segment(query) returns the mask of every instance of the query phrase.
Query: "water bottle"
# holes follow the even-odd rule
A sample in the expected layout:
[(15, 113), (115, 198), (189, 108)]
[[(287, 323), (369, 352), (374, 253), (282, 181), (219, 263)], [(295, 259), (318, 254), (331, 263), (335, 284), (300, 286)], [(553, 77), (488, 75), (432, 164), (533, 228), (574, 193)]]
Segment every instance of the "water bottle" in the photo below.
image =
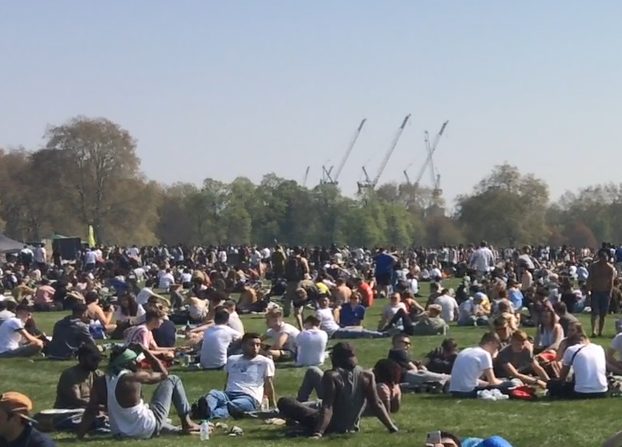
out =
[(209, 430), (209, 424), (207, 420), (203, 420), (200, 425), (200, 439), (201, 441), (205, 441), (209, 440), (209, 435), (210, 437)]
[(266, 412), (269, 411), (269, 401), (267, 397), (268, 396), (264, 396), (261, 403), (261, 410), (262, 412)]

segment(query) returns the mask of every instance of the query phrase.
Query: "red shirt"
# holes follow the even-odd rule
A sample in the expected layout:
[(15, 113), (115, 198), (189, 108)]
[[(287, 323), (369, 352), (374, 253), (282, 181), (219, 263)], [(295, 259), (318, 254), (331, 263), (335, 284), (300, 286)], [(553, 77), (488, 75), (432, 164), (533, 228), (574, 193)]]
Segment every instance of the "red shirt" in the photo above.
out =
[(361, 304), (366, 307), (372, 307), (374, 300), (374, 294), (372, 289), (368, 283), (364, 282), (359, 286), (358, 291), (361, 296)]

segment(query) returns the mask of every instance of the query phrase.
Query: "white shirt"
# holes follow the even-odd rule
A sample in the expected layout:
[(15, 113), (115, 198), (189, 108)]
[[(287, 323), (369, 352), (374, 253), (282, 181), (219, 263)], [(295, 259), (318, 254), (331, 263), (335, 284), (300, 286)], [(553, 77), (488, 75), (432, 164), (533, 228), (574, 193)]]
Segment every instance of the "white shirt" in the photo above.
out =
[(153, 294), (152, 290), (147, 287), (145, 287), (137, 294), (136, 299), (137, 303), (143, 306), (147, 304), (148, 300)]
[(127, 251), (128, 254), (133, 257), (138, 257), (140, 253), (140, 250), (136, 247), (130, 247)]
[(192, 274), (190, 273), (181, 273), (180, 277), (182, 284), (186, 283), (190, 283), (192, 280)]
[(4, 321), (9, 319), (12, 318), (16, 317), (15, 313), (12, 312), (6, 309), (1, 311), (0, 312), (0, 321)]
[(415, 296), (419, 291), (418, 280), (414, 278), (408, 280), (410, 290)]
[(159, 277), (159, 284), (158, 288), (161, 289), (168, 289), (171, 285), (175, 283), (175, 281), (173, 275), (169, 272), (170, 273), (165, 273)]
[[(226, 263), (228, 258), (227, 253), (224, 251), (219, 251), (217, 257), (218, 257), (218, 261), (222, 263)], [(260, 400), (261, 402), (261, 399)]]
[(454, 297), (447, 295), (441, 295), (435, 299), (435, 304), (441, 305), (442, 309), (441, 316), (446, 322), (450, 322), (454, 321), (455, 312), (459, 311), (457, 302)]
[(622, 356), (622, 333), (619, 333), (613, 338), (611, 346), (616, 352)]
[(0, 325), (0, 353), (14, 350), (18, 348), (23, 335), (17, 332), (23, 330), (24, 326), (23, 321), (16, 317), (8, 319), (1, 324)]
[(224, 324), (217, 324), (206, 329), (204, 333), (200, 356), (200, 362), (202, 367), (206, 369), (212, 369), (221, 367), (227, 363), (227, 354), (230, 344), (235, 341), (241, 339), (242, 334), (235, 330)]
[[(114, 314), (115, 321), (118, 323), (119, 322), (123, 322), (128, 320), (133, 317), (131, 317), (122, 313), (121, 308), (122, 307), (116, 307)], [(135, 317), (139, 317), (144, 316), (146, 312), (141, 304), (138, 304), (137, 309), (137, 313)]]
[(229, 327), (242, 334), (245, 332), (243, 323), (237, 312), (233, 312), (229, 314), (229, 319), (227, 324)]
[(228, 358), (225, 369), (228, 375), (227, 384), (224, 391), (242, 393), (251, 396), (259, 403), (263, 400), (264, 394), (264, 383), (266, 378), (274, 377), (275, 371), (274, 361), (262, 355), (258, 355), (252, 359), (243, 358), (243, 355), (233, 355)]
[(471, 267), (479, 272), (488, 272), (493, 264), (494, 262), (494, 256), (491, 250), (487, 247), (480, 247), (471, 254), (470, 261), (469, 263)]
[(316, 316), (320, 321), (320, 327), (322, 330), (327, 332), (329, 336), (332, 336), (336, 331), (340, 329), (334, 318), (333, 311), (331, 308), (325, 308), (321, 309), (316, 309)]
[(34, 258), (36, 262), (41, 263), (45, 263), (47, 259), (46, 258), (46, 251), (44, 247), (35, 247), (34, 254)]
[(95, 252), (88, 250), (90, 251), (86, 251), (84, 255), (84, 260), (85, 264), (96, 264), (97, 260), (97, 256)]
[(575, 384), (574, 391), (580, 393), (605, 393), (608, 389), (608, 383), (606, 375), (606, 358), (604, 349), (598, 345), (591, 343), (587, 345), (574, 345), (567, 348), (564, 354), (562, 362), (564, 366), (572, 366), (574, 372)]
[(392, 306), (391, 304), (386, 305), (383, 309), (383, 317), (387, 322), (391, 320), (400, 309), (407, 311), (406, 305), (402, 302), (398, 302), (396, 306)]
[(282, 347), (283, 350), (287, 350), (292, 352), (296, 352), (296, 339), (300, 332), (297, 328), (292, 325), (288, 323), (283, 323), (278, 330), (270, 329), (265, 333), (271, 340), (272, 344), (276, 343), (276, 341), (280, 338), (281, 334), (286, 334), (288, 335), (287, 339)]
[(467, 348), (460, 352), (456, 358), (451, 373), (450, 388), (450, 392), (470, 392), (479, 386), (479, 380), (486, 370), (491, 369), (493, 365), (491, 355), (482, 348), (478, 347)]
[(297, 347), (298, 345), (296, 364), (298, 366), (317, 366), (323, 364), (326, 356), (326, 349), (328, 341), (328, 335), (325, 331), (318, 328), (302, 330), (296, 339)]

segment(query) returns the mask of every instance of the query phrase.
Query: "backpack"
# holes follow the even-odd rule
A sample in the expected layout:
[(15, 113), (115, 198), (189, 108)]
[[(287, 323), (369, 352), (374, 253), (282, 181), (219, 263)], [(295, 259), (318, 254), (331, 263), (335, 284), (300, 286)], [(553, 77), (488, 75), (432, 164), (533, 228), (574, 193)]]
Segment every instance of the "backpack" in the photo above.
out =
[(302, 262), (300, 258), (296, 256), (290, 256), (287, 261), (285, 269), (285, 277), (288, 282), (302, 281), (304, 273)]

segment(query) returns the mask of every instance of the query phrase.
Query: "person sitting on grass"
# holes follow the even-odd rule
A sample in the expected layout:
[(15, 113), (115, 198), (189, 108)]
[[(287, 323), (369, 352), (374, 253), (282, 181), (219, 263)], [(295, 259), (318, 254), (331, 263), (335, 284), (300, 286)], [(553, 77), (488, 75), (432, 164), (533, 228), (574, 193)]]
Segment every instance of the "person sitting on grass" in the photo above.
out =
[(545, 365), (555, 360), (559, 345), (563, 339), (563, 330), (561, 326), (558, 322), (558, 317), (551, 307), (545, 307), (542, 311), (534, 342), (534, 350), (537, 355), (537, 359), (539, 363)]
[(542, 388), (546, 388), (546, 384), (550, 379), (544, 368), (542, 368), (536, 359), (533, 352), (533, 346), (528, 340), (527, 334), (523, 330), (518, 330), (512, 334), (510, 344), (501, 350), (494, 361), (496, 375), (501, 378), (516, 379), (520, 380), (525, 384), (532, 385), (536, 385)]
[(428, 370), (432, 372), (445, 374), (449, 375), (459, 351), (457, 342), (452, 338), (445, 338), (441, 344), (440, 348), (436, 348), (428, 353), (422, 363)]
[(30, 309), (27, 305), (21, 304), (16, 307), (16, 316), (8, 319), (0, 326), (0, 358), (17, 357), (31, 357), (37, 355), (42, 351), (44, 344), (42, 340), (32, 335), (27, 329), (26, 325), (33, 317)]
[(322, 397), (321, 408), (317, 410), (291, 397), (284, 397), (279, 400), (277, 405), (282, 418), (297, 422), (304, 428), (306, 434), (314, 438), (320, 438), (326, 433), (352, 433), (359, 430), (359, 422), (366, 404), (370, 406), (374, 414), (391, 433), (397, 432), (398, 428), (393, 422), (378, 395), (374, 374), (358, 366), (354, 348), (347, 343), (340, 342), (335, 345), (331, 354), (332, 368), (322, 375), (321, 383)]
[(199, 412), (211, 420), (242, 416), (245, 413), (256, 411), (259, 407), (265, 394), (269, 403), (274, 409), (276, 402), (276, 395), (274, 385), (275, 366), (271, 359), (260, 354), (261, 346), (261, 340), (259, 334), (253, 333), (246, 333), (242, 338), (242, 350), (243, 354), (230, 356), (227, 360), (224, 370), (227, 373), (225, 391), (212, 390), (198, 401)]
[(79, 347), (76, 353), (77, 355), (78, 363), (62, 372), (57, 385), (55, 402), (53, 408), (58, 409), (69, 409), (86, 408), (90, 399), (91, 389), (96, 379), (104, 375), (98, 368), (102, 359), (99, 350), (93, 345), (84, 345)]
[(86, 304), (82, 304), (78, 303), (73, 305), (72, 314), (67, 316), (55, 323), (52, 335), (52, 339), (48, 345), (46, 353), (48, 358), (56, 360), (67, 360), (73, 358), (77, 349), (83, 345), (88, 345), (95, 346), (95, 342), (88, 328), (88, 312)]
[(269, 341), (269, 344), (265, 345), (262, 354), (270, 357), (277, 362), (283, 362), (290, 361), (295, 359), (297, 350), (296, 339), (300, 332), (297, 328), (290, 324), (283, 321), (283, 313), (281, 309), (276, 308), (268, 312), (265, 317), (268, 329), (266, 333), (261, 337), (263, 342)]
[[(463, 398), (477, 398), (478, 391), (489, 389), (501, 389), (508, 388), (510, 384), (498, 379), (495, 375), (493, 367), (493, 362), (492, 358), (496, 355), (501, 345), (500, 337), (494, 333), (486, 333), (482, 336), (478, 346), (462, 350), (457, 356), (452, 370), (449, 390), (454, 397)], [(482, 376), (486, 380), (481, 380)]]
[(322, 365), (325, 359), (328, 340), (328, 334), (324, 331), (320, 329), (320, 320), (314, 315), (308, 315), (303, 322), (304, 328), (296, 338), (297, 351), (296, 366), (315, 366)]
[[(113, 436), (132, 439), (148, 439), (163, 433), (176, 433), (189, 434), (200, 429), (190, 418), (191, 407), (187, 399), (184, 387), (179, 377), (170, 374), (159, 360), (149, 350), (138, 344), (127, 347), (120, 347), (113, 349), (105, 375), (96, 379), (93, 384), (90, 399), (77, 432), (77, 436), (80, 441), (84, 438), (102, 407), (106, 407), (110, 420), (110, 425)], [(142, 399), (142, 385), (157, 385), (149, 405), (146, 405)], [(171, 404), (175, 407), (181, 423), (181, 428), (172, 425), (167, 422)], [(137, 368), (142, 356), (151, 365), (152, 371), (141, 371)]]
[[(402, 373), (401, 367), (395, 361), (388, 359), (379, 359), (376, 363), (373, 369), (374, 376), (375, 376), (377, 392), (380, 399), (388, 413), (396, 413), (400, 410), (402, 394), (400, 386)], [(372, 407), (366, 408), (365, 416), (370, 416), (374, 415)]]
[(342, 304), (339, 313), (339, 325), (342, 327), (362, 327), (365, 316), (366, 308), (361, 303), (361, 296), (356, 292), (350, 294), (348, 301)]
[(214, 325), (206, 329), (203, 336), (200, 355), (200, 363), (202, 368), (208, 370), (220, 370), (224, 368), (227, 362), (227, 356), (230, 348), (233, 343), (241, 340), (242, 334), (227, 325), (230, 315), (228, 311), (223, 307), (214, 313)]
[(358, 327), (351, 328), (347, 327), (340, 327), (336, 320), (339, 320), (339, 309), (331, 309), (328, 295), (321, 295), (318, 300), (318, 308), (316, 311), (316, 316), (320, 321), (320, 328), (328, 334), (329, 338), (338, 339), (369, 338), (381, 338), (386, 336), (383, 332), (373, 331)]
[(37, 430), (32, 424), (37, 422), (29, 416), (33, 406), (32, 401), (26, 396), (17, 392), (7, 392), (0, 395), (0, 441), (0, 445), (12, 447), (56, 447), (56, 444), (48, 435)]
[(128, 346), (136, 344), (139, 344), (154, 354), (163, 358), (170, 359), (174, 357), (174, 348), (162, 348), (158, 346), (154, 339), (152, 331), (160, 327), (164, 321), (165, 313), (161, 310), (154, 308), (148, 308), (145, 314), (145, 322), (128, 330), (125, 337), (125, 345)]
[(417, 387), (427, 383), (437, 383), (443, 386), (450, 379), (450, 375), (435, 373), (430, 371), (420, 362), (412, 361), (409, 354), (411, 343), (410, 337), (406, 334), (398, 334), (392, 337), (392, 346), (388, 354), (388, 359), (395, 361), (401, 368), (401, 382), (413, 387)]

